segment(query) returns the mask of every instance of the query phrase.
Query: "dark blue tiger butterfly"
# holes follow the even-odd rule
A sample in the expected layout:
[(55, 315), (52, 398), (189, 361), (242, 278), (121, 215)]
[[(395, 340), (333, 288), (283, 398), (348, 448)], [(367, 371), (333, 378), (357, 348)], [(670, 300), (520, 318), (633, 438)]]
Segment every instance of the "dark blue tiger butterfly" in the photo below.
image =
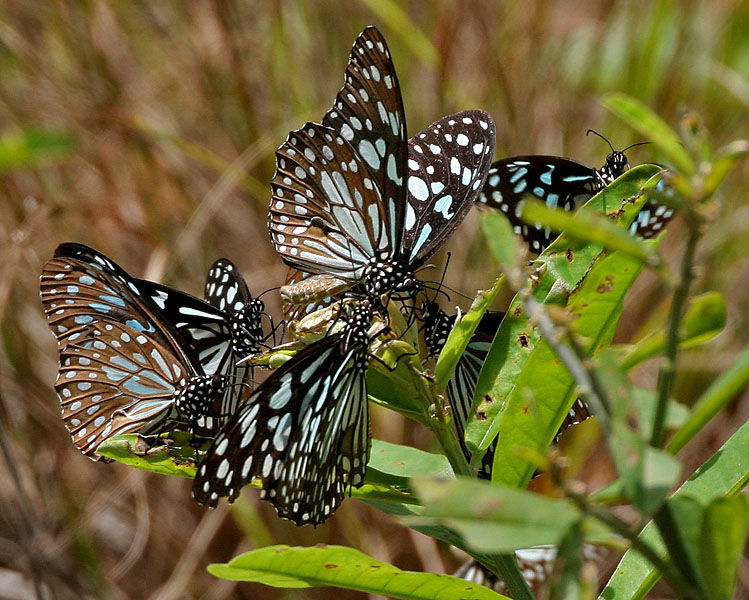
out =
[(376, 303), (382, 293), (409, 297), (421, 288), (413, 272), (434, 254), (465, 217), (485, 180), (493, 152), (495, 139), (494, 123), (488, 114), (474, 110), (442, 118), (408, 141), (403, 105), (398, 81), (387, 45), (378, 30), (369, 26), (355, 41), (345, 76), (345, 84), (321, 124), (310, 123), (291, 133), (276, 154), (278, 167), (271, 183), (273, 197), (269, 213), (269, 228), (274, 246), (287, 265), (316, 277), (311, 284), (306, 281), (283, 288), (286, 299), (299, 304), (315, 302), (308, 286), (321, 287), (320, 277), (325, 278), (321, 297), (339, 294), (355, 286), (363, 296)]
[(56, 385), (61, 402), (63, 419), (79, 449), (92, 458), (96, 448), (106, 438), (132, 431), (150, 432), (168, 419), (187, 420), (195, 431), (203, 435), (214, 435), (222, 416), (234, 412), (240, 401), (244, 384), (249, 382), (249, 368), (236, 365), (238, 359), (258, 352), (262, 341), (260, 318), (262, 304), (252, 298), (242, 277), (231, 263), (223, 259), (213, 265), (206, 286), (206, 302), (165, 286), (132, 277), (106, 256), (82, 244), (66, 243), (57, 248), (54, 258), (46, 263), (41, 276), (40, 293), (49, 325), (57, 338), (60, 355), (60, 369)]
[[(544, 591), (553, 573), (554, 565), (557, 558), (557, 549), (553, 546), (538, 546), (533, 548), (519, 549), (514, 552), (519, 570), (531, 589), (534, 597), (544, 597)], [(498, 593), (506, 596), (509, 591), (507, 585), (492, 572), (487, 569), (474, 559), (470, 559), (455, 572), (454, 576), (488, 587)], [(583, 560), (587, 563), (591, 563), (596, 566), (598, 571), (610, 556), (610, 552), (606, 548), (589, 544), (583, 544), (582, 549)]]
[[(550, 207), (573, 211), (577, 209), (630, 168), (624, 151), (613, 151), (607, 156), (605, 164), (599, 169), (592, 168), (566, 158), (542, 155), (517, 156), (500, 160), (492, 164), (485, 184), (478, 198), (478, 202), (502, 211), (509, 218), (516, 234), (522, 235), (532, 251), (540, 253), (559, 234), (547, 228), (536, 227), (526, 223), (518, 216), (519, 205), (523, 198), (529, 195), (536, 197)], [(640, 212), (630, 228), (631, 233), (647, 238), (656, 236), (673, 216), (673, 209), (650, 200)]]
[(340, 332), (331, 334), (307, 346), (257, 387), (237, 414), (232, 417), (214, 440), (199, 468), (193, 486), (193, 495), (199, 503), (215, 506), (220, 497), (228, 497), (230, 503), (238, 496), (244, 484), (259, 477), (264, 485), (260, 496), (273, 503), (281, 517), (291, 519), (298, 525), (322, 523), (329, 518), (344, 498), (347, 486), (362, 486), (370, 449), (370, 438), (366, 378), (371, 338), (368, 331), (374, 314), (368, 301), (356, 305), (343, 304), (345, 326)]
[[(447, 386), (447, 395), (451, 408), (459, 441), (468, 461), (472, 456), (464, 442), (465, 427), (470, 414), (476, 383), (494, 337), (505, 313), (488, 311), (483, 317), (457, 365), (454, 373)], [(446, 314), (435, 302), (426, 302), (422, 304), (421, 317), (424, 324), (424, 339), (430, 358), (437, 358), (445, 344), (455, 322), (456, 316)], [(555, 437), (555, 441), (567, 428), (588, 418), (590, 414), (582, 401), (578, 399), (565, 419)], [(496, 443), (496, 439), (489, 447), (484, 455), (477, 476), (483, 479), (490, 479)]]

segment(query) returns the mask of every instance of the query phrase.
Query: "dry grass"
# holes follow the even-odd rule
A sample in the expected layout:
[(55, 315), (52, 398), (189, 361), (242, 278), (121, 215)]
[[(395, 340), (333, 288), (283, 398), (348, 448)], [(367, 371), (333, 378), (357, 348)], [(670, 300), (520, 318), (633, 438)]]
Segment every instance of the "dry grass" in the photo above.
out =
[[(596, 100), (604, 91), (625, 91), (645, 101), (674, 125), (687, 105), (701, 114), (717, 145), (749, 134), (749, 11), (744, 3), (587, 2), (574, 6), (564, 1), (395, 3), (366, 0), (344, 6), (333, 2), (70, 2), (48, 0), (32, 3), (10, 0), (0, 10), (0, 135), (42, 128), (72, 133), (76, 142), (66, 158), (0, 171), (0, 315), (2, 319), (0, 433), (9, 444), (20, 490), (5, 460), (0, 460), (0, 598), (33, 598), (33, 574), (59, 598), (327, 598), (351, 598), (357, 594), (333, 590), (290, 592), (217, 581), (203, 571), (208, 562), (225, 560), (242, 550), (271, 543), (312, 544), (323, 541), (350, 544), (404, 568), (449, 571), (459, 563), (457, 557), (356, 502), (346, 502), (332, 522), (314, 530), (282, 522), (249, 491), (235, 507), (206, 512), (190, 499), (188, 482), (92, 463), (77, 453), (61, 423), (52, 384), (58, 359), (37, 298), (40, 267), (60, 241), (77, 240), (103, 250), (133, 273), (198, 292), (209, 263), (223, 255), (242, 267), (255, 293), (279, 284), (285, 271), (270, 245), (265, 225), (274, 150), (289, 130), (321, 115), (340, 87), (350, 44), (366, 24), (378, 24), (389, 41), (400, 76), (411, 132), (456, 109), (482, 108), (494, 115), (498, 130), (497, 156), (535, 152), (566, 155), (597, 166), (607, 151), (600, 141), (583, 136), (589, 126), (605, 133), (619, 148), (639, 140), (602, 110)], [(746, 163), (724, 186), (722, 208), (701, 250), (698, 288), (721, 290), (728, 302), (729, 326), (713, 344), (686, 355), (676, 397), (689, 404), (749, 339), (749, 207), (746, 198), (748, 172)], [(470, 295), (492, 277), (474, 219), (470, 217), (449, 245), (454, 255), (448, 283)], [(669, 299), (655, 278), (645, 274), (631, 292), (618, 338), (628, 340), (662, 320)], [(687, 464), (697, 466), (748, 417), (749, 399), (745, 393), (688, 448)], [(375, 432), (389, 441), (429, 446), (428, 434), (390, 413), (374, 408)], [(672, 259), (681, 251), (678, 222), (665, 245)], [(638, 384), (653, 386), (655, 370), (651, 364), (636, 372)], [(630, 153), (633, 163), (655, 159), (646, 146)]]

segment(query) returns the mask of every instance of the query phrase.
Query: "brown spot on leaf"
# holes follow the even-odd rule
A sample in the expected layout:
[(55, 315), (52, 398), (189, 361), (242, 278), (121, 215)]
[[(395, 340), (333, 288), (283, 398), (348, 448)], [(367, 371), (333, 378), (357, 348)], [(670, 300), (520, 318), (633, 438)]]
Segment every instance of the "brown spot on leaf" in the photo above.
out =
[(489, 394), (486, 394), (484, 398), (485, 403), (490, 404), (492, 404), (494, 400)]
[(527, 334), (523, 333), (521, 333), (518, 337), (518, 341), (521, 347), (526, 348), (529, 346), (529, 339)]
[(326, 564), (323, 566), (327, 569), (334, 569), (338, 568), (338, 565), (330, 563)]
[(600, 284), (595, 290), (599, 293), (607, 293), (613, 290), (613, 285), (609, 283), (605, 284)]
[(529, 413), (529, 408), (528, 406), (524, 406), (522, 411), (524, 415)]
[(487, 420), (487, 416), (485, 412), (483, 411), (478, 411), (477, 414), (477, 418), (478, 420), (483, 421)]
[(608, 281), (614, 281), (615, 277), (613, 274), (610, 274), (605, 277), (605, 279)]
[(568, 248), (566, 253), (566, 257), (568, 261), (568, 262), (572, 262), (574, 258), (574, 255), (571, 249)]
[(397, 466), (402, 466), (406, 464), (404, 461), (393, 461), (392, 465), (393, 464)]
[(518, 305), (516, 308), (513, 312), (513, 316), (517, 318), (518, 318), (522, 315), (523, 311), (522, 306)]

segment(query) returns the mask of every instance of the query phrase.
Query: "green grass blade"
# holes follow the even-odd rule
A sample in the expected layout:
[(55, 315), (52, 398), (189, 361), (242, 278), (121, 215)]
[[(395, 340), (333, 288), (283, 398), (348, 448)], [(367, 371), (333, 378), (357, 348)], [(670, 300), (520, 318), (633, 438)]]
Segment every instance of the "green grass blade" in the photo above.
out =
[(667, 450), (675, 455), (691, 439), (726, 405), (740, 392), (744, 389), (749, 381), (749, 347), (747, 347), (734, 362), (729, 369), (720, 375), (703, 394), (692, 409), (690, 417), (684, 425), (680, 428), (667, 445)]
[[(719, 292), (709, 292), (691, 298), (681, 324), (680, 343), (679, 348), (683, 350), (697, 346), (710, 340), (724, 329), (726, 321), (726, 305), (725, 300)], [(623, 349), (619, 364), (620, 368), (627, 371), (647, 360), (661, 354), (666, 348), (666, 334), (660, 330), (644, 338), (632, 346)]]

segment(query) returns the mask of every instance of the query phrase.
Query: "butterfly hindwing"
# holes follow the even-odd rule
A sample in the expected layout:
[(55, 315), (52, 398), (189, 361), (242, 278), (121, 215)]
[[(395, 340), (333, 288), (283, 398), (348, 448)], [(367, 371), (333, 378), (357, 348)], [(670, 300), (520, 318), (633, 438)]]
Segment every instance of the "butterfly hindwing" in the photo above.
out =
[(273, 198), (269, 218), (272, 239), (277, 250), (287, 264), (302, 271), (331, 274), (354, 283), (362, 279), (364, 269), (376, 252), (389, 253), (391, 241), (385, 228), (386, 224), (381, 192), (371, 178), (361, 158), (340, 134), (319, 124), (309, 123), (302, 128), (291, 133), (277, 153), (277, 170), (272, 181)]
[(347, 485), (362, 485), (369, 453), (369, 421), (366, 390), (366, 372), (369, 355), (367, 329), (370, 313), (364, 312), (355, 324), (348, 323), (344, 332), (330, 335), (309, 345), (276, 371), (252, 393), (249, 399), (215, 439), (198, 471), (193, 488), (194, 497), (201, 503), (215, 505), (219, 497), (237, 498), (243, 484), (257, 477), (263, 481), (263, 497), (274, 504), (280, 516), (291, 519), (298, 524), (318, 524), (326, 520), (342, 501)]
[(408, 141), (408, 190), (405, 221), (402, 236), (401, 247), (413, 268), (420, 266), (442, 246), (447, 238), (462, 221), (471, 208), (483, 185), (493, 156), (495, 140), (495, 130), (493, 121), (486, 112), (471, 110), (441, 118)]
[(175, 355), (172, 348), (162, 345), (150, 334), (116, 322), (97, 321), (85, 327), (75, 339), (70, 339), (60, 352), (60, 366), (55, 386), (61, 402), (61, 416), (76, 446), (85, 454), (92, 457), (99, 444), (107, 438), (133, 431), (143, 432), (169, 417), (176, 418), (175, 405), (180, 394), (190, 382), (205, 382), (182, 358)]

